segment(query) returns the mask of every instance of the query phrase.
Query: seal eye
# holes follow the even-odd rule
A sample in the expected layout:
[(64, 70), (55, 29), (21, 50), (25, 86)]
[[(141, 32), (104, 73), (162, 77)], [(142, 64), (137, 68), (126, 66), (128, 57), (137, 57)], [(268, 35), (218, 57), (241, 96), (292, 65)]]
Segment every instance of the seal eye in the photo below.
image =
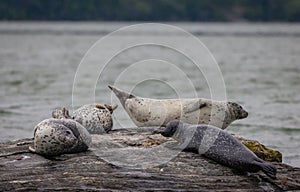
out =
[(67, 133), (68, 135), (72, 133), (70, 131), (66, 131), (66, 135)]

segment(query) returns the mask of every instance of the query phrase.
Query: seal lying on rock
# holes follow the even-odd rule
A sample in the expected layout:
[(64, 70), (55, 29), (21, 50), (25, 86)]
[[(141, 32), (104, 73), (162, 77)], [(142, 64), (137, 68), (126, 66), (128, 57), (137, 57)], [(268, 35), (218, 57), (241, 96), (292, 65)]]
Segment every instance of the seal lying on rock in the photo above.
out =
[(257, 172), (261, 170), (270, 177), (274, 179), (276, 178), (276, 168), (273, 164), (266, 162), (259, 158), (230, 134), (213, 126), (205, 125), (206, 124), (194, 125), (188, 124), (181, 121), (171, 121), (166, 127), (163, 131), (160, 131), (161, 134), (166, 137), (171, 137), (179, 142), (179, 145), (172, 146), (173, 148), (183, 150), (193, 151), (202, 154), (208, 158), (213, 160), (221, 164), (243, 172)]
[(165, 126), (169, 121), (174, 120), (181, 120), (193, 124), (208, 124), (224, 129), (231, 123), (235, 120), (240, 119), (246, 118), (248, 114), (241, 106), (236, 103), (223, 101), (218, 101), (206, 99), (199, 98), (191, 99), (153, 99), (138, 97), (118, 89), (112, 86), (108, 86), (115, 94), (118, 98), (128, 114), (135, 124), (140, 127), (161, 126)]
[(34, 146), (29, 148), (30, 151), (46, 156), (54, 156), (66, 153), (74, 153), (79, 152), (86, 151), (91, 144), (92, 139), (90, 135), (86, 129), (82, 125), (75, 121), (71, 119), (58, 119), (50, 118), (43, 121), (36, 125), (34, 129)]
[(113, 125), (112, 115), (113, 111), (117, 108), (117, 105), (111, 105), (91, 104), (87, 104), (75, 110), (72, 117), (69, 114), (68, 109), (64, 108), (57, 109), (52, 112), (52, 117), (55, 118), (62, 119), (67, 118), (71, 118), (78, 122), (82, 125), (92, 134), (101, 134), (106, 133), (112, 129)]

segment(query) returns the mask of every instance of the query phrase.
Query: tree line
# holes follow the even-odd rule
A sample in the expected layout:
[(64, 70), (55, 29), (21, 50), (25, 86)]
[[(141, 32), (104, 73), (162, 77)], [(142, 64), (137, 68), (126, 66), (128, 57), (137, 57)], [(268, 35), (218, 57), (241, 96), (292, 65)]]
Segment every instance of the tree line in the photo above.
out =
[(0, 20), (73, 20), (128, 21), (265, 21), (287, 21), (295, 22), (300, 21), (300, 0), (82, 0), (0, 0)]

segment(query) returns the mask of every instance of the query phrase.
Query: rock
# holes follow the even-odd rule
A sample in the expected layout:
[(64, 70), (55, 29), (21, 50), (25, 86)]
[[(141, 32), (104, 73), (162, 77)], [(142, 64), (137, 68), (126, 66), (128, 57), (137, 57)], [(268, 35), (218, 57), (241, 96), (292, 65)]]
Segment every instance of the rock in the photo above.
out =
[(279, 151), (268, 148), (262, 144), (255, 140), (251, 140), (247, 139), (237, 136), (234, 135), (235, 139), (236, 138), (253, 152), (260, 158), (266, 161), (273, 162), (282, 162), (282, 155)]
[[(261, 173), (250, 174), (240, 173), (216, 163), (197, 154), (186, 152), (181, 152), (169, 161), (154, 167), (150, 166), (144, 169), (136, 167), (124, 166), (108, 162), (105, 157), (99, 155), (96, 148), (107, 149), (101, 155), (107, 155), (118, 150), (127, 152), (148, 150), (155, 147), (158, 147), (166, 142), (172, 142), (172, 139), (165, 138), (157, 134), (152, 133), (153, 129), (124, 129), (111, 131), (110, 134), (100, 135), (93, 135), (93, 144), (90, 151), (74, 154), (68, 154), (50, 159), (29, 152), (28, 147), (32, 145), (33, 139), (27, 139), (0, 143), (0, 191), (26, 191), (30, 190), (49, 191), (75, 190), (100, 191), (124, 190), (129, 191), (161, 190), (180, 191), (272, 191), (300, 190), (300, 168), (294, 167), (280, 163), (273, 163), (278, 167), (277, 179), (273, 180)], [(137, 155), (133, 153), (128, 157), (149, 161), (142, 156)]]

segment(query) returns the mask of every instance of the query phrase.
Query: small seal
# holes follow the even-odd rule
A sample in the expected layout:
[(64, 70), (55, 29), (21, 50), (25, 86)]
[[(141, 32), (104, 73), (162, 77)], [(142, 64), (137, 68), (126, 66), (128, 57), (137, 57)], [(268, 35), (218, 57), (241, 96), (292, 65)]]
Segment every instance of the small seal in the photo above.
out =
[(202, 98), (188, 99), (154, 99), (138, 97), (134, 95), (128, 93), (117, 88), (112, 86), (108, 86), (115, 94), (120, 101), (123, 106), (130, 117), (137, 126), (142, 127), (161, 126), (165, 126), (169, 121), (176, 120), (181, 120), (188, 123), (193, 124), (208, 124), (224, 129), (231, 123), (236, 120), (246, 118), (248, 114), (239, 104), (232, 102), (222, 101), (218, 101), (207, 99)]
[(167, 137), (171, 137), (180, 143), (172, 148), (182, 150), (193, 151), (203, 155), (208, 158), (213, 160), (221, 164), (243, 172), (257, 172), (261, 170), (268, 176), (276, 180), (276, 175), (277, 169), (273, 164), (266, 162), (259, 158), (246, 147), (231, 135), (224, 131), (216, 127), (203, 124), (197, 125), (193, 125), (185, 123), (181, 121), (172, 121), (167, 124), (166, 128), (162, 131), (160, 131), (161, 135)]
[(44, 156), (55, 156), (67, 153), (75, 153), (85, 151), (87, 150), (91, 143), (91, 137), (87, 130), (79, 123), (71, 119), (59, 119), (49, 118), (51, 119), (46, 119), (41, 122), (35, 126), (34, 131), (34, 146), (29, 148), (30, 151), (40, 154)]
[(117, 105), (112, 105), (92, 104), (86, 104), (88, 105), (84, 105), (73, 112), (72, 118), (69, 114), (69, 112), (66, 108), (62, 108), (56, 109), (52, 112), (52, 117), (60, 119), (69, 118), (73, 119), (78, 122), (82, 125), (87, 129), (89, 133), (94, 134), (101, 134), (109, 132), (112, 129), (113, 125), (112, 115), (113, 111), (117, 108)]

